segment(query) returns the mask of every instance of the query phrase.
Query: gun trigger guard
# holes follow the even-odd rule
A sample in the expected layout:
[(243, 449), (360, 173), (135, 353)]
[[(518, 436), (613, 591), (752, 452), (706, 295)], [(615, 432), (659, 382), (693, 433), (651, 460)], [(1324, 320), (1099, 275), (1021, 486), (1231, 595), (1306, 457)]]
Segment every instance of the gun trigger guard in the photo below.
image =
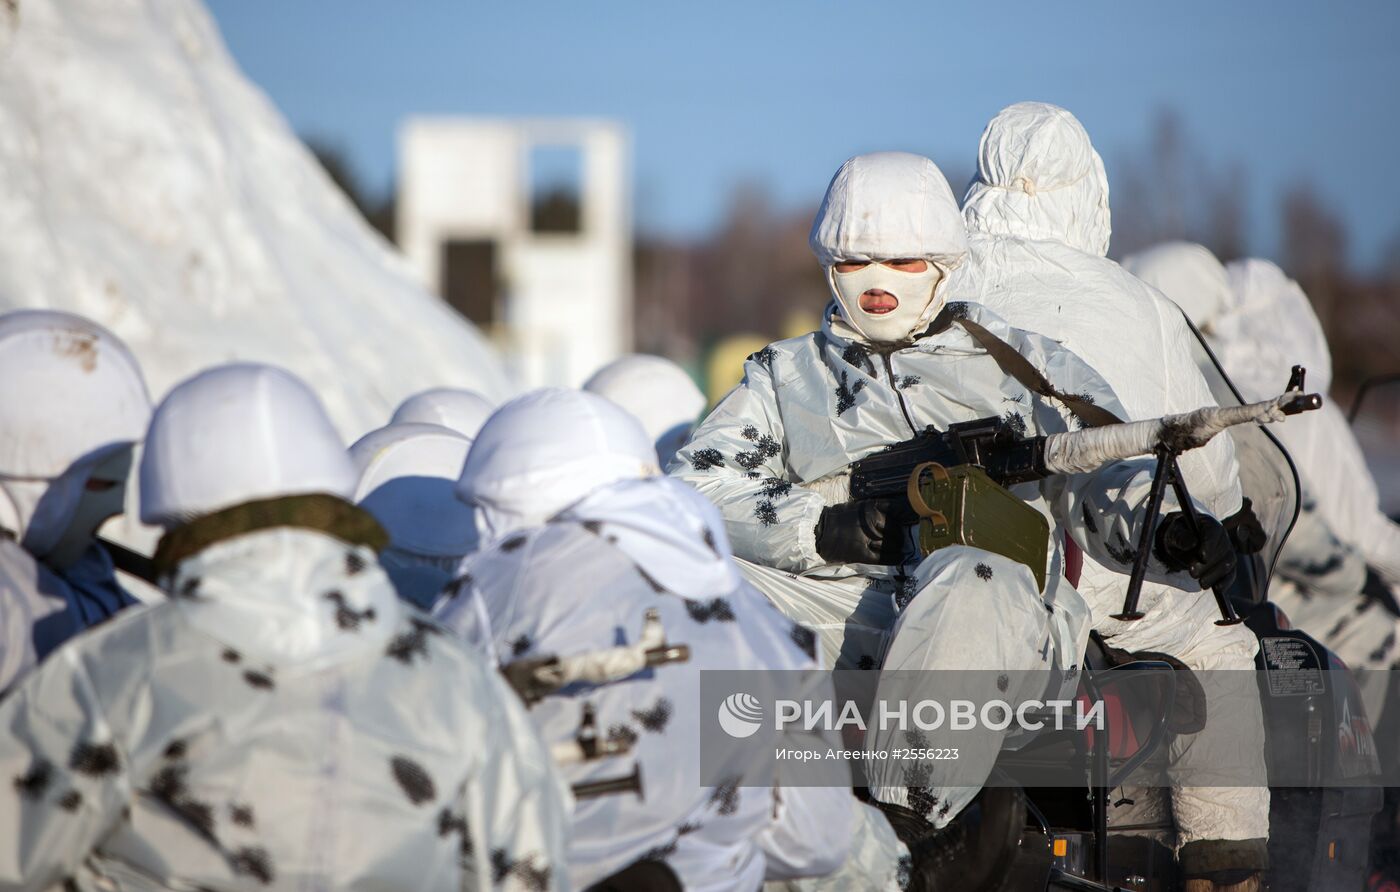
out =
[(906, 493), (909, 503), (913, 509), (920, 517), (935, 518), (935, 522), (947, 526), (947, 518), (939, 512), (929, 507), (923, 498), (920, 491), (920, 484), (923, 474), (926, 470), (936, 478), (946, 481), (950, 479), (950, 475), (942, 465), (936, 462), (925, 462), (917, 465), (911, 473), (906, 486)]

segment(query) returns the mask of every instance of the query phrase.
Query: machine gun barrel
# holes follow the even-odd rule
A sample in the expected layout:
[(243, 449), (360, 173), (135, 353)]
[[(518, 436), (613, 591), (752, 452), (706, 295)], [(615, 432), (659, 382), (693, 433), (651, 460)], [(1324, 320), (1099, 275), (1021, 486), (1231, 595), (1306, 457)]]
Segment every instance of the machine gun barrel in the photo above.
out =
[(1160, 444), (1177, 454), (1203, 446), (1220, 432), (1239, 424), (1279, 422), (1288, 416), (1321, 408), (1321, 395), (1290, 391), (1276, 398), (1239, 406), (1213, 406), (1156, 419), (1103, 426), (1084, 430), (1052, 434), (1046, 440), (1044, 452), (1045, 467), (1051, 473), (1081, 473), (1095, 470), (1111, 462), (1153, 454)]
[(151, 558), (117, 543), (101, 537), (97, 537), (97, 541), (108, 553), (117, 569), (153, 585), (157, 582), (154, 562)]

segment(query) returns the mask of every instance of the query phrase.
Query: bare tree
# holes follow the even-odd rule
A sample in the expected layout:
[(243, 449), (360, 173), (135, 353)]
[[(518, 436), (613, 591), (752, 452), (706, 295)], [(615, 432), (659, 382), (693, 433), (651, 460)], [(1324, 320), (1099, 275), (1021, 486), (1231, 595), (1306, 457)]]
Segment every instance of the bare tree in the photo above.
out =
[(1226, 166), (1223, 171), (1210, 178), (1212, 187), (1205, 197), (1204, 243), (1224, 263), (1247, 256), (1248, 183), (1243, 164), (1235, 162)]
[(1184, 240), (1202, 243), (1226, 262), (1247, 254), (1248, 184), (1244, 166), (1230, 162), (1217, 171), (1206, 159), (1205, 154), (1195, 147), (1179, 115), (1172, 109), (1163, 109), (1156, 115), (1145, 146), (1120, 161), (1113, 191), (1113, 254), (1120, 257), (1168, 240)]
[(332, 180), (351, 201), (366, 221), (390, 242), (394, 241), (394, 227), (396, 196), (392, 189), (384, 196), (375, 196), (367, 189), (345, 150), (336, 142), (317, 136), (304, 136), (303, 142), (320, 163)]
[(1281, 205), (1283, 253), (1281, 265), (1297, 280), (1309, 297), (1326, 331), (1332, 336), (1336, 328), (1335, 319), (1339, 300), (1347, 288), (1346, 234), (1342, 223), (1323, 203), (1310, 183), (1304, 183), (1293, 187), (1285, 193)]

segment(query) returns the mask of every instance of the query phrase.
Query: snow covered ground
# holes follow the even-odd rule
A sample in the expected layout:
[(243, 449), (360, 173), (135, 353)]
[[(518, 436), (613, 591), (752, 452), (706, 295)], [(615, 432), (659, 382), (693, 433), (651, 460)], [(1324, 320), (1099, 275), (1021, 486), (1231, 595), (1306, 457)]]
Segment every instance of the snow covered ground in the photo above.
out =
[(317, 389), (347, 441), (387, 421), (392, 408), (409, 393), (435, 385), (466, 386), (499, 400), (513, 389), (496, 354), (475, 329), (414, 282), (399, 256), (357, 216), (266, 97), (245, 78), (228, 53), (210, 16), (197, 0), (0, 0), (0, 308), (51, 307), (82, 313), (111, 328), (135, 350), (156, 398), (197, 369), (232, 360), (256, 360), (285, 365)]

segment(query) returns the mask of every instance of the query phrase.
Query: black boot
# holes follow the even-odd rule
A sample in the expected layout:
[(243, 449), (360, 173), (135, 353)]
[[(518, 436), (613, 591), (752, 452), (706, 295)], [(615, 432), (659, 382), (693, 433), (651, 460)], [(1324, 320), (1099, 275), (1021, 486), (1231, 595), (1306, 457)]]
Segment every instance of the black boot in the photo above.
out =
[(986, 788), (944, 828), (937, 829), (922, 815), (907, 807), (879, 802), (873, 802), (885, 814), (896, 834), (909, 850), (912, 859), (909, 892), (978, 892), (997, 888), (1014, 854), (1026, 820), (1025, 795), (1017, 788)]

